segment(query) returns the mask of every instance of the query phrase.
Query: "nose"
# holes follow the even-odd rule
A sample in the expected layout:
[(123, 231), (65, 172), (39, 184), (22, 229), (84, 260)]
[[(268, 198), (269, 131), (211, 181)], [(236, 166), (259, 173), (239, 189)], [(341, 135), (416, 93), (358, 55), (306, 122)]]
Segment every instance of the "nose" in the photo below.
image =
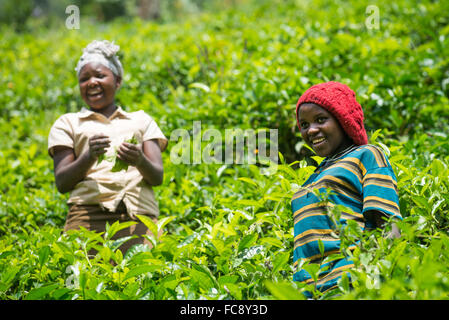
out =
[(95, 77), (91, 77), (88, 82), (88, 86), (91, 87), (93, 87), (97, 85), (98, 83), (97, 79)]
[(313, 124), (310, 124), (309, 128), (307, 128), (307, 134), (308, 136), (312, 136), (312, 137), (317, 135), (319, 132), (319, 128)]

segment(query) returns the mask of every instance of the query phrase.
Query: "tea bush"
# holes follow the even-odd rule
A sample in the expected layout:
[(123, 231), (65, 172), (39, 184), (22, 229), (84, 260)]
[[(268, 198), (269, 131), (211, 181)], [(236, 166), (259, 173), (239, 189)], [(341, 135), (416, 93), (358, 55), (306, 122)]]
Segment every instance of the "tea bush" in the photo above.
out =
[[(41, 28), (19, 35), (7, 27), (1, 27), (0, 124), (4, 137), (0, 142), (0, 299), (305, 299), (301, 292), (308, 290), (318, 299), (446, 299), (449, 285), (448, 254), (449, 146), (447, 142), (448, 108), (448, 3), (432, 1), (377, 1), (380, 12), (379, 29), (368, 29), (365, 24), (367, 2), (318, 1), (311, 4), (292, 0), (255, 3), (241, 11), (234, 10), (198, 15), (178, 22), (158, 24), (139, 21), (100, 24), (82, 20), (80, 30)], [(47, 153), (47, 137), (51, 124), (63, 113), (77, 110), (82, 106), (73, 69), (83, 47), (94, 38), (114, 39), (122, 48), (125, 79), (116, 99), (128, 110), (143, 109), (154, 117), (168, 138), (175, 129), (193, 130), (193, 121), (200, 121), (203, 129), (214, 128), (222, 132), (227, 128), (255, 129), (264, 128), (279, 129), (279, 166), (274, 171), (263, 165), (213, 164), (173, 164), (169, 155), (176, 141), (172, 141), (164, 155), (164, 184), (154, 189), (162, 212), (159, 224), (144, 220), (153, 231), (163, 230), (160, 237), (150, 239), (155, 247), (136, 246), (123, 256), (117, 249), (121, 243), (110, 239), (123, 225), (111, 225), (103, 237), (86, 230), (63, 233), (67, 195), (58, 194), (55, 186), (51, 159)], [(401, 209), (404, 219), (400, 224), (402, 236), (393, 240), (384, 238), (384, 230), (364, 233), (360, 246), (352, 253), (356, 266), (351, 273), (352, 282), (342, 279), (339, 288), (326, 295), (292, 281), (293, 222), (290, 205), (291, 196), (310, 174), (319, 159), (305, 154), (294, 117), (295, 103), (302, 92), (311, 85), (326, 80), (342, 81), (354, 89), (365, 111), (367, 128), (372, 142), (386, 148), (397, 176)], [(360, 233), (350, 227), (342, 233), (343, 244)], [(319, 266), (310, 264), (303, 266), (313, 274)], [(92, 248), (97, 250), (95, 257), (89, 260), (86, 255)]]

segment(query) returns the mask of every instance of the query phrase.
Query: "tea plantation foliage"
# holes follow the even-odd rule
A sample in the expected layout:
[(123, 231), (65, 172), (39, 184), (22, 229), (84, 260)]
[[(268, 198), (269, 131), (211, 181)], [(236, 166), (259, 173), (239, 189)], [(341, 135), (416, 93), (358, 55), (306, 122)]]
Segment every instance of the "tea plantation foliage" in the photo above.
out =
[[(80, 30), (43, 27), (20, 35), (4, 26), (0, 31), (0, 129), (0, 299), (303, 299), (302, 291), (309, 290), (319, 299), (447, 299), (449, 290), (449, 145), (448, 141), (449, 51), (449, 1), (322, 1), (273, 1), (247, 9), (197, 15), (178, 22), (159, 24), (139, 21), (117, 21), (103, 26), (83, 19)], [(278, 129), (280, 157), (277, 170), (269, 170), (263, 165), (227, 164), (172, 164), (169, 153), (177, 141), (172, 141), (163, 156), (165, 173), (163, 185), (155, 189), (161, 212), (158, 225), (149, 225), (154, 230), (163, 230), (159, 238), (152, 238), (154, 249), (138, 245), (123, 256), (110, 238), (122, 225), (111, 225), (103, 237), (88, 231), (63, 233), (67, 195), (58, 194), (54, 181), (52, 160), (47, 153), (47, 136), (51, 125), (62, 113), (78, 110), (83, 104), (79, 95), (74, 68), (83, 47), (97, 37), (113, 40), (121, 46), (126, 76), (116, 99), (129, 110), (143, 109), (153, 116), (168, 138), (178, 128), (192, 130), (194, 121), (201, 121), (202, 128)], [(394, 240), (386, 239), (380, 230), (362, 235), (351, 225), (340, 230), (344, 253), (352, 255), (356, 266), (352, 272), (352, 287), (345, 277), (336, 292), (338, 296), (320, 295), (312, 286), (306, 287), (292, 282), (293, 222), (289, 199), (313, 170), (314, 159), (301, 153), (302, 142), (295, 123), (294, 108), (299, 95), (312, 84), (329, 80), (340, 81), (355, 89), (366, 114), (366, 126), (372, 141), (386, 148), (397, 176), (403, 220), (399, 225), (403, 236)], [(366, 7), (372, 4), (379, 8), (379, 28), (368, 29)], [(354, 253), (346, 252), (345, 246), (360, 235), (363, 239)], [(303, 266), (314, 275), (320, 265), (308, 264)], [(93, 259), (86, 258), (91, 247), (99, 251)]]

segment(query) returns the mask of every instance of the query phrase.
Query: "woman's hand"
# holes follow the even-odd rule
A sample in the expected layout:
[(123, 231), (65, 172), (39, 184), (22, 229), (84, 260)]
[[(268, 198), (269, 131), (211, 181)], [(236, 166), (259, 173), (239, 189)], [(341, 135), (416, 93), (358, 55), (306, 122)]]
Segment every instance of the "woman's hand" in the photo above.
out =
[(104, 154), (110, 145), (110, 141), (108, 137), (103, 134), (97, 134), (89, 138), (88, 143), (88, 150), (84, 151), (79, 157), (76, 157), (75, 152), (72, 148), (61, 146), (56, 146), (54, 152), (54, 168), (56, 185), (58, 190), (62, 193), (68, 192), (74, 189), (75, 185), (84, 179), (88, 172), (100, 155)]
[[(381, 228), (381, 229), (385, 228), (386, 221), (386, 217), (388, 217), (383, 213), (379, 211), (370, 210), (372, 211), (368, 211), (364, 214), (366, 219), (372, 221), (374, 224), (376, 228)], [(400, 231), (397, 225), (393, 222), (391, 224), (391, 231), (390, 231), (384, 236), (387, 238), (398, 238), (401, 236)]]
[(135, 144), (124, 142), (120, 145), (120, 146), (117, 151), (117, 157), (121, 160), (133, 166), (138, 167), (141, 165), (144, 160), (144, 155), (141, 144)]
[(90, 137), (88, 142), (89, 148), (88, 155), (89, 153), (89, 159), (94, 160), (92, 159), (96, 159), (102, 154), (106, 153), (106, 149), (110, 147), (110, 145), (111, 141), (110, 141), (109, 137), (103, 134), (98, 134)]
[(146, 182), (154, 187), (163, 183), (163, 166), (160, 147), (157, 140), (148, 140), (140, 144), (133, 144), (125, 142), (122, 143), (117, 151), (117, 157), (121, 160), (137, 168)]

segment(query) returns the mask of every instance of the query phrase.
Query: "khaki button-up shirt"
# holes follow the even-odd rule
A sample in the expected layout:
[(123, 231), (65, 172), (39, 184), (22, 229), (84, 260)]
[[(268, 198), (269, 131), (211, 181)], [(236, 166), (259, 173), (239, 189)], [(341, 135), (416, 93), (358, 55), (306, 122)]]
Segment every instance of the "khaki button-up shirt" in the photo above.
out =
[[(51, 127), (48, 139), (48, 154), (53, 157), (54, 146), (66, 146), (73, 149), (76, 157), (88, 150), (88, 138), (94, 135), (102, 133), (109, 137), (111, 144), (106, 153), (106, 157), (114, 155), (116, 150), (122, 142), (132, 138), (134, 134), (139, 143), (156, 138), (162, 151), (166, 149), (168, 141), (154, 120), (143, 111), (131, 112), (126, 112), (120, 107), (108, 118), (99, 113), (83, 108), (80, 112), (64, 114)], [(113, 161), (102, 160), (100, 163), (96, 162), (87, 173), (85, 179), (78, 183), (71, 192), (68, 202), (70, 204), (98, 204), (105, 209), (114, 212), (122, 199), (131, 218), (134, 218), (136, 214), (143, 214), (157, 217), (159, 213), (158, 205), (155, 199), (153, 189), (144, 179), (136, 167), (130, 165), (126, 171), (112, 172)]]

